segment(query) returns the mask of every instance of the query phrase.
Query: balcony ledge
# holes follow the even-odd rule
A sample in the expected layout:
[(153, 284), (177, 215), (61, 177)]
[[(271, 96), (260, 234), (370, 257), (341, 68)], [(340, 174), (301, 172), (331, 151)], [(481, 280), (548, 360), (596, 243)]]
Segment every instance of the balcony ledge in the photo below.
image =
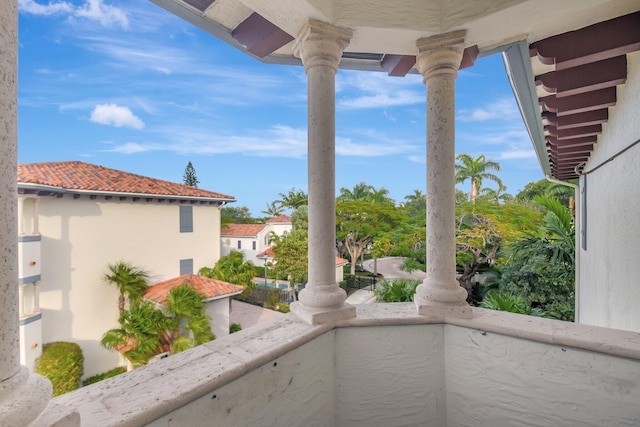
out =
[(357, 305), (357, 317), (332, 324), (312, 326), (298, 322), (291, 316), (275, 319), (168, 358), (156, 363), (53, 399), (35, 426), (68, 426), (80, 424), (57, 424), (53, 420), (71, 419), (69, 413), (77, 410), (82, 420), (81, 426), (137, 426), (146, 425), (220, 388), (337, 328), (379, 327), (440, 324), (471, 329), (484, 335), (494, 334), (563, 347), (583, 350), (640, 361), (640, 334), (495, 311), (473, 308), (473, 319), (443, 318), (417, 315), (413, 302)]

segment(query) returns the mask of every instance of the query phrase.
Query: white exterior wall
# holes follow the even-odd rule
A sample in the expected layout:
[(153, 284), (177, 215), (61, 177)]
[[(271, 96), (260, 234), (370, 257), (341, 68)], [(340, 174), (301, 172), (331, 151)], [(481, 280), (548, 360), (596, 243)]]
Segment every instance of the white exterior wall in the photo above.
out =
[(335, 332), (329, 332), (312, 341), (251, 371), (238, 380), (229, 383), (179, 409), (148, 424), (149, 427), (192, 426), (225, 426), (242, 427), (279, 426), (336, 427), (336, 401), (335, 360)]
[(43, 342), (68, 340), (77, 342), (83, 349), (85, 360), (85, 377), (103, 372), (118, 365), (121, 358), (114, 352), (100, 348), (99, 340), (107, 330), (118, 326), (117, 289), (104, 281), (103, 276), (108, 272), (107, 265), (122, 260), (148, 271), (150, 284), (179, 276), (179, 260), (193, 258), (194, 273), (201, 267), (215, 263), (219, 257), (219, 209), (215, 206), (193, 204), (193, 233), (179, 233), (179, 203), (111, 200), (105, 201), (103, 196), (91, 201), (87, 195), (77, 199), (66, 196), (62, 198), (42, 198), (40, 202), (40, 230), (42, 234), (42, 279), (40, 287), (40, 304), (43, 315)]
[(337, 381), (337, 426), (444, 426), (446, 417), (445, 374), (445, 363), (442, 352), (444, 337), (442, 325), (414, 325), (405, 327), (383, 326), (371, 328), (346, 328), (336, 330), (336, 361), (335, 374)]
[(637, 425), (640, 415), (638, 404), (640, 400), (640, 373), (638, 360), (625, 359), (605, 354), (511, 337), (482, 330), (445, 325), (444, 353), (446, 376), (447, 426), (580, 426), (587, 427)]
[[(221, 256), (225, 256), (229, 254), (232, 250), (240, 251), (244, 253), (244, 259), (251, 261), (255, 263), (256, 259), (256, 255), (260, 252), (258, 239), (254, 237), (223, 236), (221, 239), (222, 245)], [(256, 242), (256, 250), (252, 250), (252, 242)], [(241, 241), (241, 249), (238, 249), (237, 244), (238, 241)]]
[(39, 276), (41, 273), (41, 243), (38, 239), (37, 241), (22, 241), (18, 243), (19, 279), (26, 279)]
[(231, 298), (223, 298), (207, 302), (207, 315), (211, 318), (212, 330), (217, 339), (230, 334), (229, 333), (230, 319), (230, 310)]
[[(637, 307), (640, 297), (640, 263), (638, 259), (638, 243), (640, 239), (640, 196), (637, 191), (640, 180), (640, 143), (593, 172), (586, 175), (587, 185), (586, 239), (587, 250), (579, 249), (580, 263), (580, 284), (578, 306), (580, 323), (602, 326), (640, 332), (640, 312)], [(610, 110), (610, 119), (584, 171), (588, 172), (640, 139), (640, 51), (628, 55), (628, 76), (626, 85), (617, 87), (618, 104)]]
[(40, 315), (36, 315), (25, 319), (21, 319), (19, 328), (20, 342), (20, 363), (28, 368), (33, 372), (35, 367), (35, 360), (40, 357), (42, 353), (42, 347), (43, 343), (42, 338), (42, 321)]

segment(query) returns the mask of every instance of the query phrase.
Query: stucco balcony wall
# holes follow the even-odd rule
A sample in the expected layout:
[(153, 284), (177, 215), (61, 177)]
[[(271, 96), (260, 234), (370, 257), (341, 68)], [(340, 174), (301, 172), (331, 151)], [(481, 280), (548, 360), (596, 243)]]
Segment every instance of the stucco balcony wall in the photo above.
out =
[(636, 425), (640, 415), (640, 334), (478, 309), (473, 309), (473, 319), (447, 319), (416, 315), (414, 304), (370, 304), (357, 307), (358, 317), (336, 325), (308, 326), (288, 317), (277, 319), (120, 376), (54, 399), (38, 425), (56, 425), (54, 421), (74, 409), (79, 412), (82, 426), (284, 426), (403, 426), (520, 425), (535, 426), (564, 425), (598, 426), (607, 425)]

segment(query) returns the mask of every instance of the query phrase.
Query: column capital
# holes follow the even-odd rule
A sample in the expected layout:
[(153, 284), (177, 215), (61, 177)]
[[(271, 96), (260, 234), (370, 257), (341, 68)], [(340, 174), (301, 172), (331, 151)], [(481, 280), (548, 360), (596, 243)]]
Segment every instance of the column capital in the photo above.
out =
[(462, 59), (466, 30), (458, 30), (452, 32), (419, 39), (417, 40), (416, 45), (418, 50), (417, 61), (417, 68), (422, 75), (425, 84), (430, 77), (439, 74), (452, 74), (456, 75)]
[(308, 20), (298, 33), (294, 47), (294, 54), (301, 59), (306, 70), (315, 66), (328, 66), (337, 72), (339, 63), (343, 52), (350, 42), (352, 35), (352, 31), (344, 28), (334, 26), (327, 23), (315, 20)]

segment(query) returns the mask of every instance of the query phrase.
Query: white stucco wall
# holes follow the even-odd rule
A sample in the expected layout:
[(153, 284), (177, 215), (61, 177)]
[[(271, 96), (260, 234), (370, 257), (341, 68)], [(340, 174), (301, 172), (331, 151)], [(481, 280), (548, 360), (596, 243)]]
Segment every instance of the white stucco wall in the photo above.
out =
[[(578, 307), (580, 314), (579, 321), (583, 323), (640, 332), (640, 312), (637, 307), (640, 297), (640, 263), (638, 259), (640, 236), (640, 196), (637, 191), (640, 180), (640, 144), (633, 147), (608, 163), (603, 163), (640, 139), (640, 52), (628, 55), (628, 76), (626, 84), (617, 89), (618, 100), (616, 106), (610, 109), (610, 119), (603, 132), (586, 167), (587, 195), (586, 210), (587, 250), (580, 250), (580, 283)], [(596, 171), (588, 172), (602, 164)]]
[(588, 427), (637, 425), (640, 414), (638, 407), (640, 400), (640, 372), (637, 361), (594, 352), (511, 337), (478, 329), (471, 329), (445, 325), (445, 346), (447, 426), (581, 426)]
[(207, 302), (207, 314), (211, 319), (212, 327), (212, 331), (217, 338), (220, 338), (229, 334), (230, 318), (230, 304), (231, 298), (223, 298)]
[[(223, 236), (221, 239), (221, 256), (226, 256), (233, 250), (244, 252), (244, 259), (254, 262), (257, 260), (256, 256), (260, 251), (258, 241), (255, 237)], [(241, 249), (238, 249), (237, 242), (241, 240)], [(253, 245), (251, 244), (256, 241), (256, 250), (252, 249)]]
[(42, 338), (42, 320), (37, 316), (26, 319), (22, 319), (19, 329), (20, 341), (20, 363), (28, 368), (33, 372), (36, 359), (40, 357), (42, 353), (42, 347), (43, 343)]
[(444, 426), (446, 417), (445, 376), (445, 362), (442, 351), (444, 340), (442, 325), (413, 325), (404, 327), (384, 326), (369, 328), (345, 328), (336, 330), (336, 362), (335, 373), (337, 384), (337, 426)]
[(146, 425), (150, 427), (191, 426), (226, 426), (241, 427), (278, 426), (331, 427), (338, 425), (336, 421), (335, 336), (333, 330), (303, 345), (288, 353), (269, 362), (246, 374), (241, 381), (234, 381), (211, 392), (183, 407)]
[(43, 315), (43, 338), (45, 342), (64, 340), (76, 341), (82, 347), (85, 359), (85, 377), (101, 373), (119, 364), (119, 356), (114, 352), (101, 348), (99, 342), (104, 332), (118, 326), (117, 291), (115, 286), (107, 284), (103, 279), (108, 264), (122, 260), (148, 271), (150, 284), (179, 276), (181, 259), (193, 259), (194, 272), (204, 265), (213, 265), (219, 257), (219, 209), (215, 206), (193, 204), (193, 233), (179, 233), (179, 203), (107, 200), (103, 196), (91, 201), (87, 195), (77, 199), (66, 196), (60, 199), (54, 197), (42, 198), (40, 202), (40, 229), (42, 236), (42, 280), (40, 288), (40, 304)]

